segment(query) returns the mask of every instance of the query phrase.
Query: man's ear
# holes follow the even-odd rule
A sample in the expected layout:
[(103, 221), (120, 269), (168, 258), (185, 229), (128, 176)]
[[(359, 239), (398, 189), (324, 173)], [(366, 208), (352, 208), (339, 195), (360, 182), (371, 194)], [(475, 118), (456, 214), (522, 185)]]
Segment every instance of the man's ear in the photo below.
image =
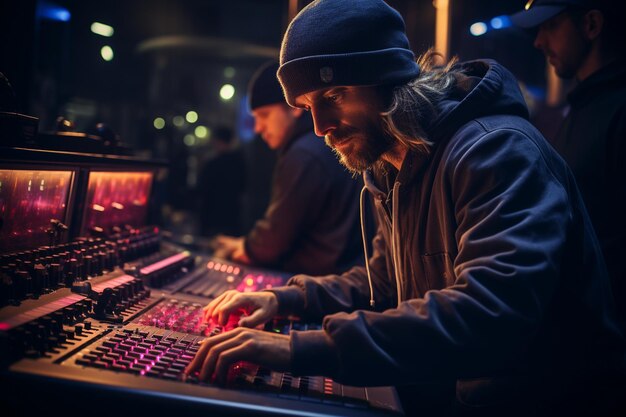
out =
[(604, 16), (602, 12), (596, 9), (592, 9), (586, 13), (583, 19), (583, 29), (586, 36), (588, 40), (595, 40), (599, 36), (603, 29), (604, 21)]

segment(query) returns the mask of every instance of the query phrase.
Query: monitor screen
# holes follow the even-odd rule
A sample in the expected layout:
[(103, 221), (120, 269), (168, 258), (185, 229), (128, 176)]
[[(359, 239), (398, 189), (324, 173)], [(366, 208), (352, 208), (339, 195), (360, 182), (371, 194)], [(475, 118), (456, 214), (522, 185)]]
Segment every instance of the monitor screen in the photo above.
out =
[[(0, 169), (0, 253), (31, 249), (44, 245), (59, 243), (51, 232), (51, 219), (66, 223), (68, 200), (74, 175), (73, 171), (24, 170), (19, 169)], [(67, 234), (59, 236), (63, 242), (67, 240)]]
[(153, 177), (153, 172), (94, 172), (89, 173), (87, 192), (85, 203), (85, 212), (81, 234), (86, 235), (92, 234), (95, 227), (107, 235), (113, 234), (113, 227), (123, 227), (127, 225), (134, 227), (145, 226)]

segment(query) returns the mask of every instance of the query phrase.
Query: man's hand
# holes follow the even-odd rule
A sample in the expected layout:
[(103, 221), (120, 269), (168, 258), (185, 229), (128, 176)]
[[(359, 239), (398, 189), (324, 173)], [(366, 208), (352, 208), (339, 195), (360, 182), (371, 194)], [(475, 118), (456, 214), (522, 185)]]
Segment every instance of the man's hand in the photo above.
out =
[(203, 381), (210, 379), (219, 384), (223, 384), (227, 382), (228, 371), (231, 365), (241, 361), (247, 361), (263, 367), (278, 371), (288, 371), (291, 366), (291, 356), (289, 336), (259, 330), (242, 328), (241, 327), (205, 339), (193, 360), (184, 371), (187, 375), (199, 370), (199, 379)]
[(235, 237), (223, 235), (218, 235), (211, 241), (210, 245), (214, 252), (214, 256), (224, 259), (230, 259), (245, 264), (250, 264), (251, 261), (245, 251), (244, 241), (244, 237)]
[(241, 314), (242, 311), (248, 314), (240, 319), (238, 326), (243, 327), (255, 327), (268, 321), (274, 317), (278, 312), (278, 301), (274, 293), (268, 292), (256, 292), (242, 293), (235, 290), (231, 290), (225, 292), (209, 303), (204, 309), (204, 318), (207, 322), (212, 321), (223, 326), (226, 325), (231, 314)]

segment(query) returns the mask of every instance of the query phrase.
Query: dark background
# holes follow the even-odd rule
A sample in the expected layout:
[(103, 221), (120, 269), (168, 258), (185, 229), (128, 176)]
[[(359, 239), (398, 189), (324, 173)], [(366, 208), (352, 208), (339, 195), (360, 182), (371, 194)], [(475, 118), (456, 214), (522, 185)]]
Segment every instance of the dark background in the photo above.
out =
[[(210, 135), (205, 138), (193, 136), (195, 127), (200, 124), (211, 130), (222, 124), (233, 128), (238, 141), (257, 163), (247, 199), (244, 223), (248, 228), (262, 212), (267, 200), (273, 156), (252, 132), (252, 121), (246, 110), (245, 93), (247, 81), (258, 66), (278, 54), (281, 39), (288, 22), (289, 0), (57, 0), (53, 1), (9, 0), (0, 5), (0, 70), (11, 82), (15, 95), (14, 111), (39, 117), (39, 131), (55, 131), (57, 117), (63, 116), (73, 121), (77, 131), (90, 132), (99, 121), (108, 124), (125, 143), (145, 157), (167, 159), (170, 163), (165, 189), (159, 196), (165, 223), (175, 224), (187, 215), (194, 218), (195, 197), (204, 190), (196, 181), (200, 167), (212, 151)], [(526, 1), (451, 0), (450, 52), (461, 59), (494, 58), (509, 68), (534, 95), (541, 100), (545, 87), (545, 61), (541, 53), (532, 47), (532, 36), (514, 28), (492, 30), (481, 36), (472, 36), (469, 31), (470, 24), (521, 10)], [(405, 18), (411, 47), (417, 55), (434, 44), (435, 12), (432, 0), (388, 0)], [(68, 21), (52, 20), (43, 16), (41, 11), (60, 6), (72, 15)], [(111, 25), (115, 31), (110, 39), (90, 32), (90, 24), (95, 21)], [(190, 109), (198, 112), (199, 121), (176, 127), (172, 122), (175, 116), (184, 116)], [(227, 102), (219, 97), (219, 90), (225, 82), (235, 86), (235, 96)], [(114, 49), (114, 60), (104, 61), (99, 51), (106, 44)], [(152, 123), (157, 116), (165, 119), (165, 128), (157, 130)], [(299, 0), (298, 9), (304, 7), (309, 1)]]

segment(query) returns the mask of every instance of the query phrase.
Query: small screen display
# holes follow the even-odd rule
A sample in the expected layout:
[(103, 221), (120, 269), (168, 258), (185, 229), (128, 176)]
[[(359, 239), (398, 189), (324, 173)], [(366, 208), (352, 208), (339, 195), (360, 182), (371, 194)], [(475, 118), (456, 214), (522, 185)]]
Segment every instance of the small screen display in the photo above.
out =
[(89, 176), (84, 219), (82, 231), (82, 235), (89, 235), (94, 228), (100, 228), (107, 235), (112, 234), (114, 227), (123, 227), (127, 225), (138, 227), (145, 225), (153, 176), (153, 172), (90, 172)]
[[(54, 243), (52, 239), (57, 239), (51, 232), (51, 220), (66, 221), (67, 207), (74, 172), (69, 171), (9, 170), (0, 169), (0, 253), (31, 249), (44, 245), (50, 245)], [(61, 236), (61, 240), (66, 241), (67, 236)]]

